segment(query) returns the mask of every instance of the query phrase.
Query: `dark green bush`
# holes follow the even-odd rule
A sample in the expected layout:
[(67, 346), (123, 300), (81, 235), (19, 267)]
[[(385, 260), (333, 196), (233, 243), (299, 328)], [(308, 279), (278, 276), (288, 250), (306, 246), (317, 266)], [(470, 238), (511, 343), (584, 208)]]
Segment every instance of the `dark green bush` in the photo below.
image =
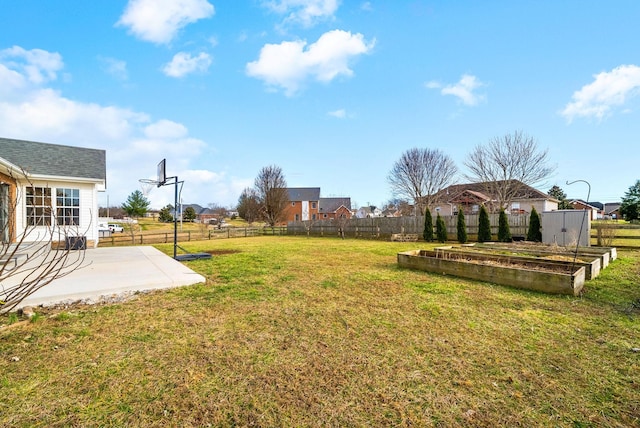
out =
[(431, 213), (429, 209), (430, 208), (426, 208), (425, 215), (425, 221), (423, 233), (423, 238), (426, 242), (430, 242), (433, 241), (433, 221)]
[(528, 230), (527, 235), (527, 241), (538, 242), (542, 242), (541, 224), (540, 217), (535, 208), (536, 207), (532, 207), (532, 211), (531, 211)]
[(479, 218), (478, 235), (477, 241), (481, 243), (484, 242), (488, 242), (492, 240), (490, 220), (487, 212), (485, 207), (482, 205), (480, 208)]
[(466, 225), (464, 214), (461, 208), (458, 209), (457, 230), (457, 238), (459, 243), (463, 244), (467, 242), (468, 238), (467, 236)]
[(443, 219), (438, 212), (437, 216), (436, 225), (436, 233), (438, 242), (445, 243), (448, 239), (447, 229)]
[(509, 225), (508, 218), (503, 208), (500, 212), (499, 217), (498, 242), (512, 242), (512, 237), (510, 231)]

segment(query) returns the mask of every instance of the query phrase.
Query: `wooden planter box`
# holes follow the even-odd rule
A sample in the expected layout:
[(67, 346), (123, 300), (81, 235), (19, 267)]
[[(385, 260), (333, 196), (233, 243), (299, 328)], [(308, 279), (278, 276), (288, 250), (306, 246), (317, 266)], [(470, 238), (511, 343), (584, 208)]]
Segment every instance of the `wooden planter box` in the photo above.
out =
[(553, 268), (557, 271), (548, 271), (534, 261), (509, 263), (503, 259), (501, 264), (481, 264), (482, 260), (468, 256), (463, 259), (450, 259), (439, 257), (436, 251), (418, 250), (403, 252), (397, 254), (398, 265), (402, 267), (436, 273), (452, 275), (465, 278), (479, 280), (507, 286), (556, 294), (579, 295), (584, 285), (585, 279), (585, 266), (576, 266), (575, 270)]
[[(535, 251), (540, 254), (575, 254), (574, 250), (565, 248), (565, 251), (561, 252), (552, 249), (550, 246), (542, 244), (537, 245), (524, 243), (524, 244), (515, 243), (511, 244), (492, 242), (490, 243), (477, 244), (478, 249), (479, 248), (508, 249), (509, 250), (521, 252), (531, 252)], [(579, 258), (590, 257), (599, 257), (601, 260), (601, 269), (605, 269), (609, 263), (617, 258), (617, 249), (609, 247), (578, 247), (578, 251), (577, 254)]]
[[(463, 256), (467, 255), (478, 260), (499, 261), (504, 260), (508, 263), (513, 262), (521, 262), (526, 263), (533, 262), (537, 265), (542, 266), (547, 266), (551, 269), (557, 266), (560, 267), (565, 266), (569, 268), (585, 266), (585, 279), (590, 280), (596, 278), (599, 274), (601, 270), (601, 257), (594, 255), (588, 255), (578, 256), (575, 261), (546, 259), (538, 257), (557, 255), (557, 253), (543, 252), (528, 250), (519, 250), (517, 255), (510, 255), (491, 253), (491, 248), (463, 246), (461, 247), (450, 246), (445, 247), (435, 247), (436, 252), (457, 254)], [(563, 253), (562, 256), (573, 258), (573, 254)]]

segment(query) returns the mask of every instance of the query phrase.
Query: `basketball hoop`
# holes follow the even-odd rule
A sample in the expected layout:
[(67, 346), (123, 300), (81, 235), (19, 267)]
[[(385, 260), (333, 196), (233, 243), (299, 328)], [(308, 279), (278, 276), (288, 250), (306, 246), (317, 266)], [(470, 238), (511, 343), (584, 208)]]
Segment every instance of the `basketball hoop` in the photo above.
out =
[(143, 196), (147, 197), (153, 189), (153, 188), (158, 187), (158, 182), (157, 180), (149, 179), (139, 179), (143, 195)]

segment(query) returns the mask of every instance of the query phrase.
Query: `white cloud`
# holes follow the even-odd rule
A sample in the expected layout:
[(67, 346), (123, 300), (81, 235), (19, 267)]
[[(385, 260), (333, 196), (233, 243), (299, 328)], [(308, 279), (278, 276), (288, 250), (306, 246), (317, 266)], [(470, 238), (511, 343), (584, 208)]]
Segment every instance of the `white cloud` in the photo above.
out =
[[(169, 175), (177, 175), (184, 181), (183, 198), (186, 202), (204, 204), (215, 202), (225, 205), (235, 203), (247, 180), (228, 176), (223, 172), (216, 172), (201, 168), (198, 164), (202, 162), (206, 165), (206, 155), (211, 149), (205, 141), (190, 136), (186, 125), (166, 119), (154, 120), (148, 114), (121, 107), (82, 102), (65, 97), (59, 92), (40, 83), (56, 76), (40, 71), (43, 78), (39, 78), (21, 62), (13, 61), (14, 57), (8, 58), (3, 50), (3, 55), (0, 59), (0, 92), (11, 93), (11, 97), (0, 97), (0, 135), (4, 137), (102, 149), (107, 151), (107, 194), (100, 194), (101, 204), (105, 204), (108, 193), (111, 205), (118, 205), (125, 201), (128, 195), (141, 187), (138, 179), (155, 177), (157, 162), (166, 157)], [(152, 206), (159, 208), (173, 201), (173, 189), (163, 188), (153, 190), (149, 196)], [(59, 56), (55, 66), (47, 66), (45, 62), (31, 61), (38, 64), (41, 70), (61, 70), (64, 65)], [(47, 52), (40, 51), (40, 58), (48, 57)]]
[(433, 89), (440, 89), (440, 93), (443, 95), (452, 95), (458, 98), (464, 105), (471, 106), (475, 106), (480, 102), (485, 100), (485, 96), (474, 92), (477, 89), (487, 85), (480, 81), (476, 76), (465, 74), (461, 78), (456, 84), (444, 85), (436, 81), (430, 81), (424, 84), (426, 88)]
[(572, 99), (560, 113), (563, 116), (570, 122), (577, 117), (594, 117), (601, 119), (610, 113), (614, 107), (623, 105), (629, 99), (640, 95), (640, 67), (635, 65), (622, 65), (608, 72), (602, 72), (593, 76), (595, 81), (584, 86), (573, 94)]
[(327, 114), (330, 116), (341, 119), (346, 118), (347, 114), (345, 109), (339, 109), (337, 110), (328, 112)]
[[(16, 80), (21, 80), (35, 84), (42, 84), (57, 79), (57, 72), (63, 68), (63, 64), (61, 55), (57, 53), (53, 53), (38, 49), (26, 50), (18, 46), (14, 46), (0, 51), (0, 60), (6, 64), (3, 75), (7, 74), (12, 81), (8, 83), (16, 85)], [(6, 69), (13, 69), (13, 73), (7, 73)]]
[(283, 42), (279, 44), (266, 44), (261, 50), (259, 59), (247, 64), (246, 69), (247, 75), (263, 80), (269, 87), (280, 87), (284, 89), (287, 96), (294, 95), (308, 78), (323, 82), (328, 82), (340, 75), (349, 77), (353, 75), (353, 71), (349, 67), (349, 62), (357, 56), (371, 52), (376, 41), (366, 42), (362, 34), (354, 34), (341, 30), (334, 30), (323, 34), (316, 42), (308, 46), (306, 41)]
[(371, 3), (372, 2), (366, 1), (361, 4), (361, 10), (369, 12), (373, 11), (373, 7)]
[(163, 67), (163, 71), (167, 76), (179, 78), (183, 77), (188, 74), (195, 72), (203, 72), (207, 71), (212, 62), (211, 56), (209, 54), (202, 52), (197, 56), (191, 56), (191, 54), (184, 52), (180, 52), (175, 54), (171, 61)]
[(114, 58), (98, 56), (98, 60), (102, 63), (104, 71), (108, 74), (119, 80), (124, 81), (128, 79), (127, 65), (125, 61), (119, 60)]
[(332, 18), (337, 10), (339, 5), (339, 0), (272, 0), (262, 3), (268, 8), (279, 15), (286, 15), (284, 22), (286, 24), (290, 23), (299, 24), (307, 28), (312, 26), (318, 21)]
[(204, 0), (129, 0), (128, 5), (116, 25), (129, 28), (130, 33), (143, 40), (161, 44), (168, 44), (183, 27), (198, 20), (211, 17), (215, 13), (214, 6)]

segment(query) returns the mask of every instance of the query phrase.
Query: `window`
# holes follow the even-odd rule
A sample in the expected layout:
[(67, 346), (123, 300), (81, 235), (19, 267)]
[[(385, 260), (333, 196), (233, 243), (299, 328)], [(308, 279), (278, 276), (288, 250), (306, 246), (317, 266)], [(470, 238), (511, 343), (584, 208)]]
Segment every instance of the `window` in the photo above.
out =
[(26, 187), (26, 223), (30, 226), (51, 226), (51, 210), (52, 206), (51, 195), (51, 189), (44, 187)]
[(312, 214), (312, 220), (316, 220), (316, 214)]
[(295, 221), (299, 221), (300, 217), (299, 218), (299, 214), (295, 214)]
[(323, 218), (327, 218), (327, 214), (325, 214), (327, 213), (323, 214)]
[(479, 205), (476, 204), (472, 206), (472, 212), (475, 213), (479, 212)]
[(295, 201), (293, 201), (292, 203), (291, 201), (291, 206), (295, 206)]
[(316, 209), (317, 208), (317, 204), (316, 202), (312, 202), (311, 207), (312, 205), (312, 209)]
[(56, 191), (56, 216), (58, 225), (80, 225), (80, 206), (79, 189), (63, 188), (58, 188)]

